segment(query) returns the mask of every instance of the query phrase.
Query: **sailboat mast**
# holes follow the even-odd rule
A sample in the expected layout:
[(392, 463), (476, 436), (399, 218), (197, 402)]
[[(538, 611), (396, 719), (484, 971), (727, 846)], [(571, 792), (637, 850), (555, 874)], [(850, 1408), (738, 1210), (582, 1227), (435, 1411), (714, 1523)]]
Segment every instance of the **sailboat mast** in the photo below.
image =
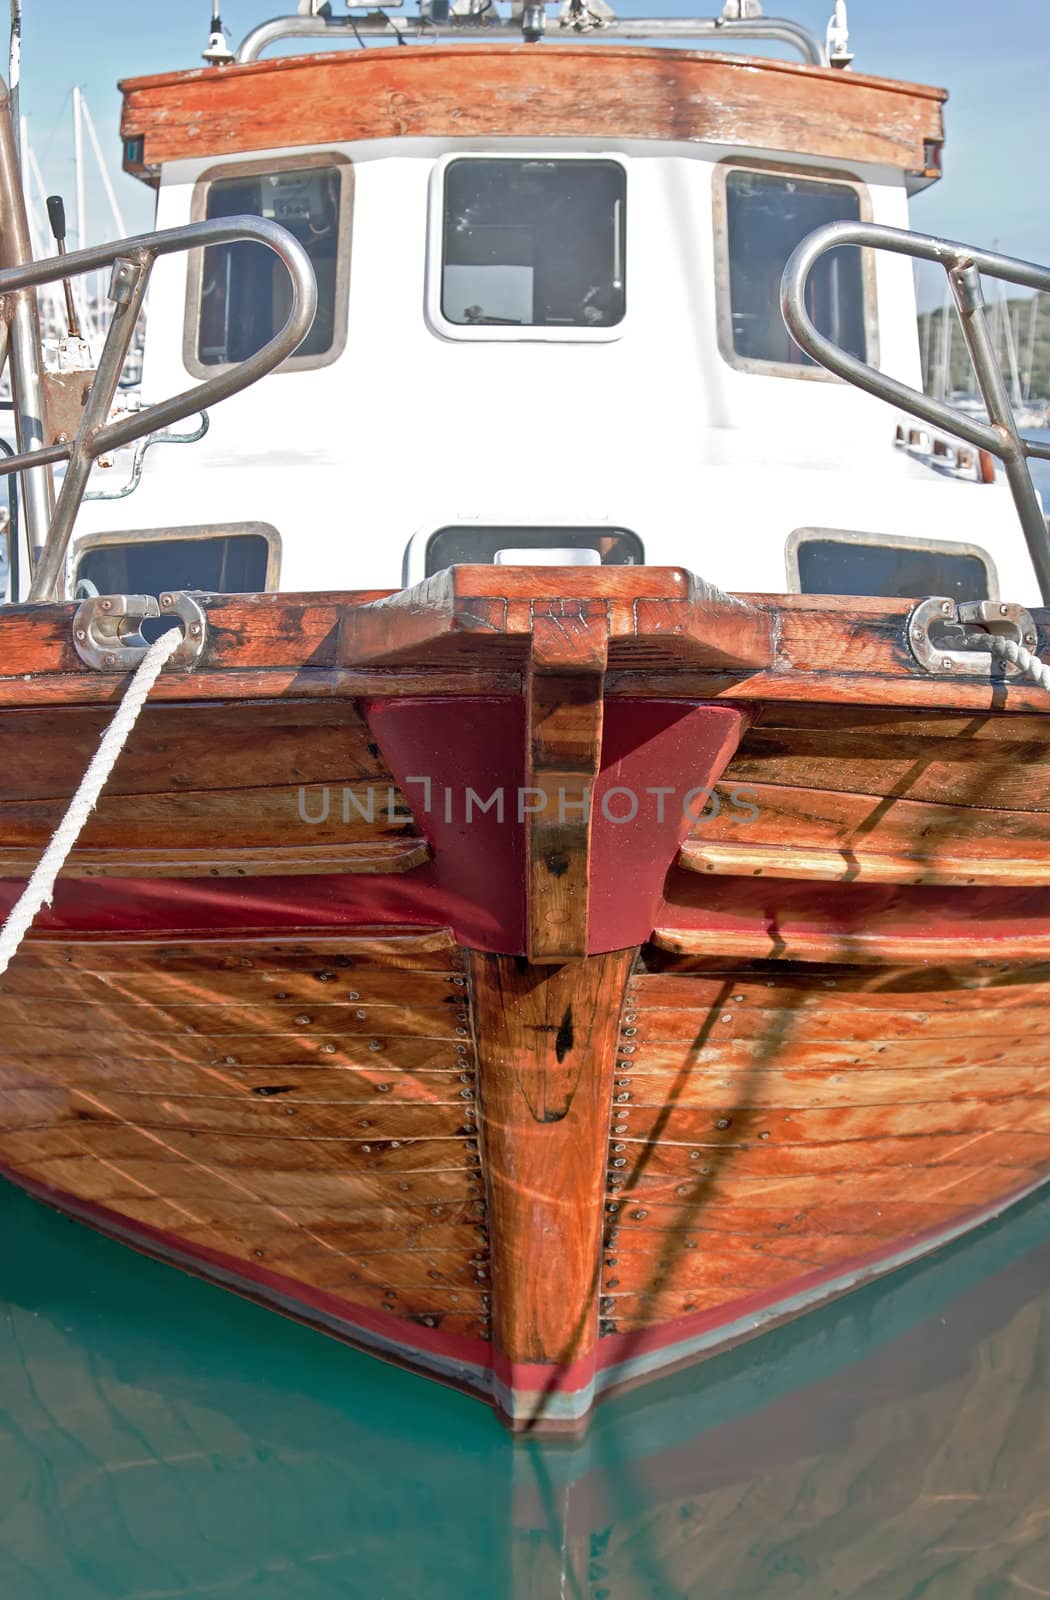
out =
[(933, 346), (933, 333), (935, 314), (932, 306), (926, 316), (922, 357), (922, 373), (924, 390), (929, 393), (933, 393), (933, 375), (931, 365)]
[(84, 249), (88, 243), (86, 221), (83, 145), (83, 121), (81, 105), (81, 90), (75, 84), (72, 91), (72, 112), (73, 126), (75, 189), (78, 248)]
[(1022, 397), (1013, 314), (1010, 305), (1003, 300), (1003, 322), (1007, 361), (1009, 370), (1011, 398), (1015, 406), (1021, 406)]
[(86, 97), (79, 93), (79, 102), (82, 125), (86, 130), (115, 228), (117, 237), (124, 237), (128, 232), (114, 188), (105, 156), (101, 146)]
[(940, 334), (940, 362), (938, 396), (945, 400), (951, 391), (950, 368), (953, 325), (953, 315), (946, 289), (944, 302), (941, 309)]
[[(84, 131), (84, 104), (80, 86), (74, 85), (72, 92), (72, 112), (74, 151), (74, 177), (77, 247), (83, 249), (89, 244), (85, 188)], [(88, 335), (102, 333), (105, 301), (104, 273), (96, 273), (94, 280), (94, 296), (88, 288), (91, 279), (85, 280), (85, 296), (87, 316), (85, 331)]]
[[(0, 265), (16, 266), (33, 258), (23, 191), (19, 153), (20, 121), (16, 99), (21, 72), (21, 0), (11, 0), (9, 66), (16, 97), (0, 79)], [(16, 442), (21, 453), (44, 447), (45, 441), (44, 406), (39, 326), (36, 297), (32, 291), (17, 294), (11, 315), (9, 341), (10, 370)], [(53, 478), (50, 466), (25, 469), (20, 475), (21, 513), (31, 561), (46, 539), (54, 504)]]
[(1032, 294), (1029, 306), (1029, 311), (1024, 372), (1024, 398), (1026, 402), (1030, 400), (1035, 356), (1035, 346), (1040, 298), (1038, 292)]
[(16, 152), (21, 162), (22, 151), (20, 142), (23, 134), (23, 120), (20, 110), (21, 51), (22, 31), (22, 0), (10, 0), (10, 16), (8, 88), (10, 111), (16, 146)]

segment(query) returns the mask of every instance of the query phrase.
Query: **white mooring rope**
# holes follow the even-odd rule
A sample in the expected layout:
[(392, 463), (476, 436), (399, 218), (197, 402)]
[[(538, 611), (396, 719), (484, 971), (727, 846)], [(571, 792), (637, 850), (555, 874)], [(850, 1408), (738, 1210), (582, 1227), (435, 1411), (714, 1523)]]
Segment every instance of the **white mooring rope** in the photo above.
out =
[(1044, 690), (1050, 693), (1050, 665), (1015, 641), (999, 636), (989, 635), (986, 640), (970, 641), (969, 647), (987, 650), (991, 653), (1019, 667), (1023, 673)]
[(182, 631), (176, 627), (166, 631), (148, 647), (65, 813), (24, 890), (0, 930), (0, 976), (6, 971), (41, 907), (51, 904), (56, 879), (96, 803), (153, 687), (169, 657), (183, 641)]

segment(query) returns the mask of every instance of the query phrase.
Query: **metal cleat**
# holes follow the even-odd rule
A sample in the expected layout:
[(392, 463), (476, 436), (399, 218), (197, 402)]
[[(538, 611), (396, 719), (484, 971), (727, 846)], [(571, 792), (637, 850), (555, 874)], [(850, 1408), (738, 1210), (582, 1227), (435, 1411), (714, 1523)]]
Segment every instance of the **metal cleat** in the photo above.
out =
[(185, 591), (163, 593), (159, 598), (137, 595), (93, 596), (82, 601), (73, 618), (73, 640), (78, 656), (90, 668), (105, 671), (128, 671), (138, 666), (150, 643), (142, 634), (140, 623), (163, 616), (177, 618), (183, 625), (183, 641), (169, 658), (169, 666), (191, 668), (199, 661), (207, 636), (207, 617), (196, 600)]

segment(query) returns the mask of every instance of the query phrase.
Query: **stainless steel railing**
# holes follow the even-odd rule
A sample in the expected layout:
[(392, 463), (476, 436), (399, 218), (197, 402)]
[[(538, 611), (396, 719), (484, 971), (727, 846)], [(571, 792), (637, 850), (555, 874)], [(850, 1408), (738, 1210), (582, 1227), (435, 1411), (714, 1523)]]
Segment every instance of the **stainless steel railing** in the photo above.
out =
[(252, 30), (238, 46), (234, 59), (239, 64), (256, 61), (268, 46), (293, 38), (341, 38), (353, 46), (365, 36), (423, 42), (427, 40), (518, 38), (535, 43), (544, 38), (667, 40), (705, 40), (710, 43), (738, 40), (763, 40), (781, 43), (797, 51), (805, 63), (817, 66), (829, 65), (823, 45), (808, 28), (789, 19), (756, 17), (751, 19), (669, 17), (665, 18), (623, 18), (592, 15), (583, 5), (577, 14), (567, 7), (560, 16), (548, 19), (542, 3), (524, 4), (518, 15), (501, 16), (493, 5), (467, 13), (444, 12), (439, 19), (436, 7), (423, 8), (418, 16), (387, 16), (382, 10), (336, 17), (326, 13), (275, 17)]
[[(316, 279), (306, 250), (288, 231), (266, 219), (247, 215), (223, 219), (207, 220), (0, 270), (0, 305), (30, 288), (112, 266), (109, 297), (115, 307), (79, 427), (73, 438), (0, 458), (0, 476), (60, 462), (68, 463), (29, 592), (30, 601), (54, 599), (60, 587), (71, 533), (96, 458), (169, 426), (238, 393), (274, 369), (299, 346), (312, 325), (317, 299)], [(291, 288), (291, 305), (284, 326), (254, 355), (167, 399), (113, 421), (107, 421), (155, 259), (194, 248), (240, 241), (258, 242), (273, 250), (288, 272)]]
[[(992, 454), (1002, 462), (1045, 605), (1050, 603), (1050, 545), (1046, 517), (1027, 464), (1030, 458), (1050, 459), (1050, 443), (1028, 439), (1020, 433), (987, 323), (981, 275), (1050, 293), (1050, 268), (949, 240), (872, 223), (848, 221), (829, 224), (812, 232), (796, 249), (786, 264), (781, 283), (781, 308), (787, 327), (800, 347), (816, 361), (854, 385)], [(848, 354), (816, 328), (806, 308), (806, 286), (813, 267), (826, 252), (846, 245), (865, 246), (934, 262), (946, 271), (989, 421), (983, 421), (944, 402), (920, 392)]]

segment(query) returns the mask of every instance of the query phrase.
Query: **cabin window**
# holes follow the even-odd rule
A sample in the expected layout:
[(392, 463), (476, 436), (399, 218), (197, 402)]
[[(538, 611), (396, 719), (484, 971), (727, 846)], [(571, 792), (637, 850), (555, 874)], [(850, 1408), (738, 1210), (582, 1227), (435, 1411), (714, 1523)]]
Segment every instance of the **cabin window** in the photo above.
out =
[(533, 159), (455, 158), (445, 166), (441, 212), (441, 271), (437, 312), (445, 331), (459, 337), (508, 337), (516, 329), (546, 330), (539, 337), (579, 337), (586, 329), (595, 335), (619, 325), (625, 315), (625, 223), (626, 171), (618, 161), (607, 159)]
[[(729, 271), (723, 289), (722, 336), (723, 353), (737, 366), (786, 369), (795, 375), (830, 376), (794, 343), (784, 322), (779, 305), (780, 280), (786, 262), (798, 244), (815, 229), (833, 221), (856, 220), (867, 214), (858, 185), (766, 169), (723, 168), (724, 238)], [(875, 359), (868, 323), (869, 294), (862, 252), (846, 245), (823, 256), (810, 274), (807, 295), (808, 310), (817, 329), (848, 353), (863, 361)]]
[(167, 590), (191, 590), (215, 593), (254, 593), (276, 588), (279, 558), (279, 538), (274, 527), (252, 523), (236, 527), (170, 528), (134, 533), (102, 535), (81, 546), (76, 571), (76, 596), (122, 593), (156, 595)]
[(525, 525), (464, 525), (443, 527), (431, 534), (426, 545), (426, 576), (457, 564), (492, 564), (500, 551), (540, 552), (547, 550), (594, 551), (603, 565), (640, 565), (644, 563), (643, 545), (638, 536), (629, 530), (607, 526), (571, 527)]
[[(211, 219), (249, 214), (272, 219), (293, 234), (308, 253), (318, 282), (318, 306), (311, 329), (284, 368), (323, 365), (337, 356), (345, 340), (349, 236), (350, 166), (327, 158), (315, 161), (302, 158), (235, 169), (223, 168), (200, 184), (193, 216)], [(264, 346), (281, 329), (290, 308), (290, 285), (287, 272), (273, 251), (256, 242), (234, 242), (198, 251), (190, 279), (191, 299), (186, 354), (188, 367), (202, 376), (207, 370), (245, 360)]]
[(977, 546), (946, 541), (928, 541), (824, 529), (796, 531), (788, 541), (788, 581), (794, 591), (809, 594), (919, 598), (936, 595), (959, 600), (995, 599), (998, 594), (997, 578), (990, 557)]

